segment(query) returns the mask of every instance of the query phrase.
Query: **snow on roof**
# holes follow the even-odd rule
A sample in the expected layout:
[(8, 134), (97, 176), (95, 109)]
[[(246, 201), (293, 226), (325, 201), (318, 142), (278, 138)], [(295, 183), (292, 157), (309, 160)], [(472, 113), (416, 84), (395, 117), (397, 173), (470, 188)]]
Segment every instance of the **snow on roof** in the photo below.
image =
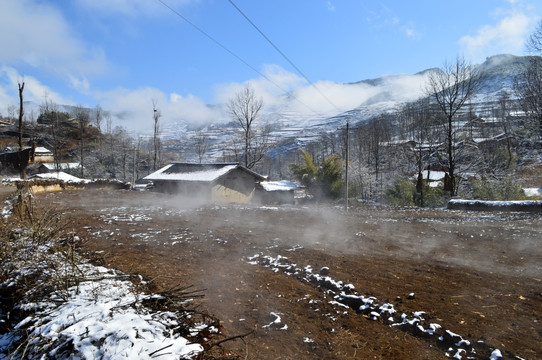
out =
[(298, 186), (294, 183), (288, 180), (281, 180), (279, 181), (265, 181), (260, 183), (260, 184), (263, 188), (266, 191), (290, 191), (298, 189)]
[(44, 147), (36, 147), (35, 152), (36, 153), (40, 153), (40, 154), (44, 153), (48, 154), (52, 154), (52, 152), (48, 149)]
[(56, 172), (55, 170), (55, 172), (39, 174), (32, 175), (32, 178), (50, 179), (63, 180), (61, 181), (72, 182), (83, 182), (87, 181), (87, 180), (79, 178), (63, 172), (61, 171)]
[[(76, 162), (70, 162), (66, 163), (62, 163), (58, 164), (60, 169), (72, 169), (80, 167), (80, 163)], [(56, 164), (54, 163), (43, 163), (42, 165), (46, 167), (47, 169), (52, 170), (56, 170)]]
[(424, 180), (428, 179), (428, 175), (430, 181), (439, 181), (445, 178), (446, 172), (442, 171), (436, 171), (430, 170), (432, 171), (427, 170), (423, 170), (422, 173), (423, 178)]
[(178, 163), (172, 163), (147, 176), (143, 179), (152, 181), (161, 180), (186, 181), (211, 182), (235, 169), (239, 166), (237, 163), (215, 164), (200, 164)]
[(449, 205), (455, 205), (478, 206), (484, 206), (488, 208), (502, 208), (514, 206), (528, 208), (528, 207), (539, 208), (542, 204), (542, 202), (537, 200), (518, 200), (500, 201), (478, 200), (456, 199), (452, 199), (449, 201)]
[(523, 191), (526, 196), (531, 197), (536, 197), (534, 196), (542, 197), (542, 188), (523, 188)]

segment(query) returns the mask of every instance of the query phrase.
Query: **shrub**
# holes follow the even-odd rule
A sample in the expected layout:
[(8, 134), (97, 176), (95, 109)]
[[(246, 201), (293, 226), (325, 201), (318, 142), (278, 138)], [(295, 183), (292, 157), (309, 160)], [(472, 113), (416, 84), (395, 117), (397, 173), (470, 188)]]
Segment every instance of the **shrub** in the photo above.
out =
[[(399, 179), (393, 187), (386, 189), (385, 196), (388, 204), (398, 206), (413, 206), (417, 205), (420, 206), (420, 198), (421, 194), (417, 193), (415, 184), (407, 180)], [(449, 197), (449, 193), (443, 190), (443, 186), (431, 187), (424, 182), (424, 191), (423, 195), (424, 197), (423, 206), (432, 208), (437, 207), (442, 207), (446, 205)]]
[(496, 201), (525, 200), (526, 198), (519, 183), (515, 182), (513, 178), (507, 178), (495, 180), (486, 180), (478, 178), (474, 178), (471, 180), (472, 190), (472, 195), (473, 199), (481, 200)]
[(399, 179), (395, 184), (395, 185), (385, 191), (385, 198), (388, 204), (398, 206), (414, 206), (414, 195), (416, 192), (415, 184), (403, 179)]
[(447, 206), (446, 205), (450, 197), (450, 193), (444, 190), (443, 186), (431, 187), (425, 184), (424, 202), (424, 206), (432, 208)]
[(307, 151), (301, 150), (303, 156), (301, 165), (295, 164), (290, 164), (290, 169), (295, 178), (303, 184), (316, 198), (323, 199), (335, 199), (340, 197), (342, 193), (344, 185), (343, 178), (343, 163), (336, 154), (326, 157), (319, 166), (315, 165), (311, 156)]

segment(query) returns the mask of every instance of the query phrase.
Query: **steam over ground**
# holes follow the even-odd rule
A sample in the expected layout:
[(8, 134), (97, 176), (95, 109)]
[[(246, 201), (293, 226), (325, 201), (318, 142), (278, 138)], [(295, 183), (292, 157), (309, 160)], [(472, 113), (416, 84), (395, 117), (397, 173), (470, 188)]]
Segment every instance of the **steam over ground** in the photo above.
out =
[[(539, 340), (542, 311), (542, 259), (540, 214), (504, 212), (471, 212), (442, 210), (394, 209), (363, 205), (345, 213), (341, 205), (275, 206), (228, 205), (193, 203), (182, 198), (153, 193), (116, 192), (70, 192), (37, 196), (36, 206), (53, 206), (67, 210), (78, 229), (86, 249), (100, 254), (107, 265), (131, 273), (141, 274), (159, 289), (191, 284), (205, 293), (197, 309), (203, 309), (221, 320), (224, 337), (251, 333), (242, 340), (227, 342), (223, 348), (244, 358), (263, 359), (292, 358), (440, 358), (469, 352), (476, 347), (476, 358), (488, 358), (498, 350), (505, 357), (535, 358), (542, 350)], [(375, 306), (378, 316), (344, 305), (332, 284)], [(383, 308), (405, 315), (405, 324), (388, 325)], [(443, 341), (429, 332), (443, 333)]]

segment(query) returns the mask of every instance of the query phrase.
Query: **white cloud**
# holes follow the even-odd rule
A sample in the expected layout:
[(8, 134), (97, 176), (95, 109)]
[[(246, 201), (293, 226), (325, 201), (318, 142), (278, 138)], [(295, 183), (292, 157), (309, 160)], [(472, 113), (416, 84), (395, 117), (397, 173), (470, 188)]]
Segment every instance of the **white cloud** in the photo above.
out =
[(210, 107), (201, 99), (192, 95), (184, 97), (173, 92), (170, 96), (170, 100), (168, 104), (168, 110), (172, 115), (172, 120), (176, 119), (182, 119), (196, 125), (204, 125), (213, 122), (221, 121), (222, 115), (220, 110)]
[(254, 89), (257, 96), (262, 97), (265, 105), (270, 106), (275, 105), (279, 97), (293, 90), (306, 83), (306, 80), (295, 74), (287, 71), (277, 65), (268, 65), (264, 66), (262, 73), (266, 76), (255, 79), (251, 79), (243, 83), (233, 83), (217, 85), (215, 88), (215, 100), (219, 103), (228, 104), (233, 97), (247, 85), (250, 85)]
[(477, 62), (481, 62), (487, 57), (492, 55), (504, 53), (519, 54), (524, 50), (524, 44), (529, 34), (531, 26), (534, 23), (535, 19), (523, 13), (518, 12), (507, 15), (494, 25), (485, 25), (479, 28), (475, 35), (467, 35), (461, 38), (459, 42), (465, 56), (471, 60)]
[(294, 93), (296, 99), (290, 99), (288, 106), (290, 109), (301, 113), (310, 113), (329, 116), (335, 114), (355, 108), (363, 104), (367, 105), (373, 101), (379, 102), (394, 101), (402, 102), (414, 100), (423, 95), (423, 86), (425, 79), (423, 76), (415, 75), (401, 75), (384, 78), (381, 84), (374, 86), (365, 83), (347, 84), (342, 84), (326, 81), (317, 82), (315, 86), (303, 87), (298, 89)]
[(107, 69), (107, 63), (103, 51), (98, 48), (93, 48), (73, 34), (77, 32), (72, 28), (59, 10), (53, 6), (33, 0), (19, 0), (17, 1), (0, 1), (0, 33), (4, 34), (0, 38), (0, 61), (9, 66), (25, 65), (46, 70), (61, 76), (68, 74), (101, 74)]
[(277, 66), (267, 66), (264, 74), (283, 89), (287, 89), (288, 92), (283, 91), (263, 77), (252, 79), (243, 83), (229, 83), (216, 88), (216, 98), (221, 103), (227, 104), (234, 96), (248, 84), (255, 90), (256, 95), (263, 98), (265, 111), (291, 112), (313, 116), (325, 115), (329, 116), (355, 108), (372, 99), (378, 98), (378, 101), (403, 101), (416, 99), (423, 94), (424, 76), (413, 75), (393, 76), (384, 79), (380, 86), (373, 86), (365, 83), (349, 84), (342, 84), (329, 81), (321, 81), (309, 86), (304, 79)]
[(375, 89), (368, 85), (362, 84), (353, 86), (351, 85), (340, 84), (328, 81), (320, 81), (311, 86), (300, 88), (293, 93), (297, 100), (293, 100), (289, 105), (293, 110), (305, 113), (310, 111), (316, 114), (327, 114), (338, 113), (358, 106), (364, 101), (376, 93)]
[(336, 9), (334, 5), (330, 0), (329, 2), (328, 0), (327, 5), (328, 10), (334, 12)]
[(24, 101), (30, 101), (38, 105), (42, 103), (46, 97), (48, 101), (51, 101), (57, 104), (68, 105), (72, 104), (72, 102), (43, 84), (35, 78), (30, 76), (23, 76), (17, 72), (17, 70), (11, 67), (5, 66), (0, 66), (0, 103), (7, 105), (18, 104), (18, 83), (24, 82), (24, 89), (23, 93)]
[[(78, 0), (76, 1), (79, 6), (92, 11), (97, 11), (104, 15), (116, 15), (121, 14), (121, 15), (134, 17), (141, 16), (152, 16), (160, 12), (167, 10), (165, 6), (157, 1), (141, 0)], [(164, 2), (172, 8), (175, 9), (179, 6), (198, 0), (168, 0)]]
[(136, 89), (119, 88), (105, 92), (95, 94), (96, 98), (103, 108), (111, 112), (112, 115), (118, 119), (118, 124), (133, 131), (144, 133), (151, 133), (153, 129), (153, 99), (162, 115), (161, 122), (164, 125), (174, 122), (184, 122), (196, 125), (204, 125), (221, 119), (222, 117), (220, 110), (207, 106), (201, 99), (191, 95), (185, 97), (175, 93), (167, 94), (158, 89), (149, 87), (144, 87)]
[(404, 33), (409, 39), (416, 40), (420, 39), (421, 35), (419, 31), (417, 30), (413, 24), (409, 24), (408, 26), (404, 26), (402, 29)]
[(84, 93), (89, 91), (90, 87), (90, 84), (86, 77), (81, 77), (81, 78), (71, 75), (69, 76), (70, 82), (72, 87), (79, 91)]

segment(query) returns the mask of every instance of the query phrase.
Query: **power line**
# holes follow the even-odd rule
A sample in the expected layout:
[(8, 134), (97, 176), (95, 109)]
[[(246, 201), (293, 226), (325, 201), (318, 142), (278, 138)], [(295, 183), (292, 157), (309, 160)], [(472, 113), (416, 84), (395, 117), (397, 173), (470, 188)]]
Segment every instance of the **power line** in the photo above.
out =
[(265, 34), (233, 1), (234, 0), (229, 0), (230, 4), (255, 28), (264, 38), (268, 42), (272, 45), (275, 50), (300, 74), (305, 80), (319, 92), (322, 97), (326, 99), (338, 112), (340, 109), (320, 90), (288, 57), (268, 38)]
[[(284, 89), (279, 85), (264, 74), (252, 66), (246, 61), (238, 55), (229, 49), (224, 45), (214, 38), (209, 34), (195, 24), (189, 20), (180, 13), (167, 4), (164, 0), (157, 0), (159, 2), (173, 13), (193, 27), (202, 34), (217, 45), (234, 57), (255, 72), (277, 87), (279, 89), (285, 93), (289, 93), (288, 91)], [(318, 112), (313, 109), (309, 106), (290, 93), (290, 95), (298, 102), (306, 107), (314, 113), (318, 114)]]

